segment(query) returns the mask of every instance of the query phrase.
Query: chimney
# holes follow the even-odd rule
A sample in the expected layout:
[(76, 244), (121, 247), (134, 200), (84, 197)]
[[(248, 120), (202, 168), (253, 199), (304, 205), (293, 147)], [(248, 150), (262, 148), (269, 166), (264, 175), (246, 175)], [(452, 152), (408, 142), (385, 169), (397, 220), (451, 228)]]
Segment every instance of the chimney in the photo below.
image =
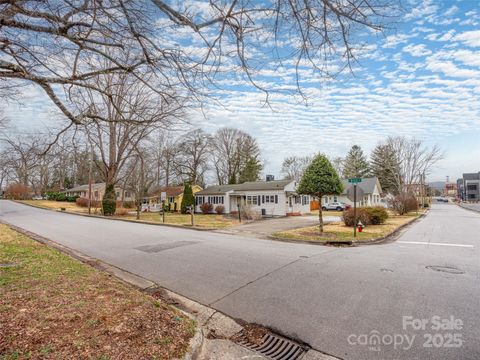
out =
[(266, 175), (266, 180), (267, 182), (272, 181), (274, 181), (274, 176), (272, 175)]

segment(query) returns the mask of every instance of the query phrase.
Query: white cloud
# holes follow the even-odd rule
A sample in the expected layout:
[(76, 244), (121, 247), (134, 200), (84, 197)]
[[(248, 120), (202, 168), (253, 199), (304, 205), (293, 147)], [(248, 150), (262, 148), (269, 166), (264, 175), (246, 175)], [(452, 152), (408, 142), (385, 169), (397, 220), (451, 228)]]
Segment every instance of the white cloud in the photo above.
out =
[(419, 44), (415, 45), (411, 44), (406, 46), (403, 49), (403, 51), (408, 53), (413, 56), (418, 57), (426, 56), (432, 54), (432, 51), (426, 48), (427, 47), (423, 44)]
[(474, 30), (472, 31), (467, 31), (456, 35), (454, 38), (455, 41), (460, 41), (471, 47), (480, 47), (480, 30)]
[(428, 60), (426, 68), (434, 72), (440, 72), (446, 75), (451, 77), (468, 78), (476, 78), (480, 77), (480, 71), (457, 67), (453, 62), (445, 61), (440, 61), (433, 59), (435, 60)]

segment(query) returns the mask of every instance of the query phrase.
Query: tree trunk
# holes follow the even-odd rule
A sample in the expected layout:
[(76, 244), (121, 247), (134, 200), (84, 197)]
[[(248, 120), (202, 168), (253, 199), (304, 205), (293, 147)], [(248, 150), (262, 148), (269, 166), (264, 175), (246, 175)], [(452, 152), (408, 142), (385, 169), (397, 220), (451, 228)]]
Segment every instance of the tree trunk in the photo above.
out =
[(318, 196), (319, 206), (319, 230), (320, 234), (322, 234), (324, 230), (323, 218), (322, 209), (322, 195), (320, 195)]

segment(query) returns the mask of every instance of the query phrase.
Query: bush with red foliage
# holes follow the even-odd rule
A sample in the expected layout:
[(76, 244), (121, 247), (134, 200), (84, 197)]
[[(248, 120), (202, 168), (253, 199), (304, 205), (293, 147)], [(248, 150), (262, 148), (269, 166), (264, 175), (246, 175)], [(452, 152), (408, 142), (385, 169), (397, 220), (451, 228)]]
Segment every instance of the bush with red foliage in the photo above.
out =
[(204, 203), (200, 205), (200, 210), (201, 208), (202, 213), (207, 214), (212, 213), (213, 211), (213, 204), (208, 203)]
[(10, 199), (19, 200), (26, 200), (31, 198), (33, 194), (33, 192), (31, 188), (22, 184), (18, 183), (13, 183), (15, 184), (11, 184), (6, 188), (5, 193), (5, 197)]
[[(88, 203), (89, 199), (87, 198), (80, 197), (76, 199), (76, 204), (81, 207), (88, 207)], [(91, 199), (91, 207), (98, 208), (101, 206), (101, 202), (96, 200)]]
[(407, 213), (418, 209), (418, 202), (415, 196), (411, 194), (407, 193), (402, 193), (389, 200), (389, 204), (392, 209), (399, 215), (403, 215)]

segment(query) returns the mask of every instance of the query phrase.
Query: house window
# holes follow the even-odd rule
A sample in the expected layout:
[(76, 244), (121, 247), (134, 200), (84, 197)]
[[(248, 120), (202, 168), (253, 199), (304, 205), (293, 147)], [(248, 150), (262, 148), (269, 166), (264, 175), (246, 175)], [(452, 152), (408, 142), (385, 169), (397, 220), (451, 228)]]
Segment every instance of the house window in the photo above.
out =
[(468, 184), (467, 186), (467, 190), (473, 190), (473, 191), (477, 190), (477, 185), (475, 184)]
[(127, 191), (126, 190), (124, 194), (126, 198), (130, 197), (130, 193)]
[(224, 198), (225, 197), (221, 196), (221, 204), (224, 204)]
[(275, 202), (277, 205), (278, 201), (278, 195), (275, 195)]
[(98, 195), (98, 191), (97, 189), (94, 193), (94, 197), (97, 198), (98, 198), (99, 194)]
[(247, 204), (253, 205), (257, 205), (257, 200), (258, 200), (257, 196), (247, 196)]
[(262, 195), (262, 203), (265, 203), (265, 195)]
[(334, 199), (333, 201), (335, 202), (339, 201), (338, 200), (337, 196), (334, 196), (333, 200)]
[(117, 200), (120, 196), (120, 192), (117, 191), (116, 194), (116, 195)]
[(169, 203), (173, 203), (174, 202), (174, 198), (175, 197), (171, 196), (169, 198)]

